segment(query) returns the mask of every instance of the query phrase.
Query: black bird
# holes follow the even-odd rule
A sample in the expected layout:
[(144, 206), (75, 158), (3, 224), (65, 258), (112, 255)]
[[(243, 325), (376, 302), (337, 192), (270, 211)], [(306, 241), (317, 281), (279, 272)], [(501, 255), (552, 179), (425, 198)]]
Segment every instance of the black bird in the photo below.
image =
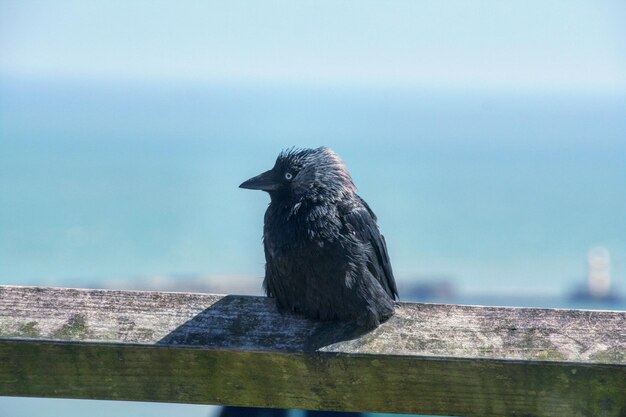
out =
[(398, 294), (384, 238), (379, 231), (374, 214), (366, 202), (357, 195), (355, 186), (342, 160), (329, 148), (321, 147), (316, 149), (289, 149), (280, 153), (273, 168), (242, 183), (241, 188), (268, 191), (271, 201), (265, 214), (263, 238), (266, 262), (264, 288), (267, 295), (276, 299), (279, 310), (297, 312), (313, 319), (351, 321), (367, 329), (372, 329), (393, 315), (395, 303)]

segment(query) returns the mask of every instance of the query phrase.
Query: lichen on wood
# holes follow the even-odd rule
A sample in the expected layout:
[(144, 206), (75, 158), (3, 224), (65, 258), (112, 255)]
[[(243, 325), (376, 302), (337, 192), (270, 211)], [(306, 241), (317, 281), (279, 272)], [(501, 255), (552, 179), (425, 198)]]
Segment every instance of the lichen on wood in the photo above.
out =
[(263, 297), (201, 294), (64, 289), (0, 286), (0, 395), (34, 396), (176, 402), (338, 410), (478, 416), (526, 415), (623, 416), (626, 409), (626, 312), (487, 307), (415, 303), (399, 303), (395, 316), (374, 331), (365, 333), (347, 324), (314, 322), (295, 315), (277, 313), (273, 301)]

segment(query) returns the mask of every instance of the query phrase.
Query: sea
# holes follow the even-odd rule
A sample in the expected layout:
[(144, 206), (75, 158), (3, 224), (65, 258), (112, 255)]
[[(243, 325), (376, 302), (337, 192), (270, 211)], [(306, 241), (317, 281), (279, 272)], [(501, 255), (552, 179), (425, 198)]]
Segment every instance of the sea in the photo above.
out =
[[(606, 92), (442, 90), (419, 88), (269, 84), (229, 84), (0, 77), (0, 285), (103, 286), (115, 282), (167, 277), (223, 277), (227, 280), (258, 279), (259, 288), (264, 264), (261, 241), (263, 214), (269, 200), (267, 194), (237, 188), (242, 181), (272, 167), (277, 154), (284, 148), (329, 146), (343, 158), (363, 198), (374, 209), (386, 240), (397, 280), (407, 286), (427, 282), (450, 284), (459, 302), (558, 307), (626, 309), (625, 301), (609, 306), (570, 300), (569, 296), (586, 281), (588, 250), (602, 246), (610, 253), (612, 284), (616, 295), (626, 293), (626, 94)], [(0, 416), (38, 415), (29, 408), (47, 401), (47, 411), (57, 400), (0, 399)], [(61, 407), (58, 415), (71, 416), (86, 412), (82, 405)], [(130, 411), (136, 405), (128, 405), (126, 416), (159, 414), (155, 411)], [(210, 410), (187, 408), (188, 415), (209, 415)]]

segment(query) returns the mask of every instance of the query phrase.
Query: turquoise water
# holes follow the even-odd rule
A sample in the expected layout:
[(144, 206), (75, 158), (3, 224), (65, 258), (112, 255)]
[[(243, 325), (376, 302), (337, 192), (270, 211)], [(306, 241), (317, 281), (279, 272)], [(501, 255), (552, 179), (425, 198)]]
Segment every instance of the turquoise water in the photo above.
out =
[(626, 279), (626, 97), (583, 95), (461, 94), (421, 91), (324, 90), (266, 87), (175, 85), (171, 86), (4, 80), (0, 86), (0, 283), (80, 285), (85, 280), (177, 274), (262, 275), (261, 224), (268, 196), (236, 188), (242, 180), (270, 167), (281, 147), (330, 145), (344, 158), (362, 195), (377, 212), (399, 280), (412, 280), (427, 276), (446, 276), (464, 292), (564, 292), (585, 275), (585, 254), (591, 246), (604, 245), (611, 251), (615, 281)]
[[(181, 404), (147, 403), (120, 401), (63, 400), (55, 399), (27, 398), (16, 398), (0, 397), (0, 417), (32, 417), (36, 415), (43, 415), (47, 417), (85, 417), (136, 416), (167, 417), (174, 415), (183, 415), (187, 417), (213, 417), (218, 416), (220, 407), (203, 405)], [(373, 417), (404, 417), (409, 415), (393, 414), (369, 414)], [(290, 410), (290, 417), (304, 417), (305, 413), (300, 410)]]
[[(94, 280), (156, 276), (167, 274), (262, 276), (261, 223), (268, 196), (238, 189), (239, 182), (271, 166), (276, 154), (283, 147), (328, 145), (343, 155), (363, 196), (378, 214), (399, 280), (416, 280), (422, 277), (446, 277), (466, 294), (516, 294), (564, 294), (585, 275), (585, 254), (591, 246), (604, 245), (611, 251), (615, 281), (626, 288), (626, 98), (588, 95), (457, 94), (429, 91), (314, 90), (271, 86), (252, 88), (241, 86), (171, 86), (4, 80), (0, 85), (0, 284), (83, 285)], [(31, 415), (45, 409), (66, 416), (101, 409), (114, 414), (119, 407), (128, 415), (167, 413), (170, 406), (155, 405), (19, 399), (2, 399), (2, 409), (10, 415)], [(188, 415), (209, 415), (209, 408), (186, 406)]]

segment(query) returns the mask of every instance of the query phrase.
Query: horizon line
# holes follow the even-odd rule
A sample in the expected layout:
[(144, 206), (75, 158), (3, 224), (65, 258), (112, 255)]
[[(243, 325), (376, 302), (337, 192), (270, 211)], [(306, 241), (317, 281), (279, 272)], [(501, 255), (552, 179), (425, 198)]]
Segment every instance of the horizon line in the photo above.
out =
[(525, 83), (521, 84), (507, 83), (469, 83), (412, 81), (390, 82), (330, 79), (319, 80), (307, 79), (281, 79), (277, 77), (228, 77), (212, 76), (202, 77), (151, 75), (146, 77), (136, 74), (113, 74), (59, 73), (13, 72), (0, 70), (0, 86), (7, 81), (19, 81), (75, 83), (127, 84), (131, 83), (140, 86), (166, 85), (170, 87), (176, 86), (211, 87), (221, 86), (226, 87), (241, 87), (255, 89), (280, 88), (310, 90), (365, 91), (402, 91), (407, 93), (426, 92), (464, 94), (498, 94), (523, 95), (564, 94), (614, 96), (618, 97), (626, 96), (626, 86), (590, 86), (543, 83), (539, 84)]

